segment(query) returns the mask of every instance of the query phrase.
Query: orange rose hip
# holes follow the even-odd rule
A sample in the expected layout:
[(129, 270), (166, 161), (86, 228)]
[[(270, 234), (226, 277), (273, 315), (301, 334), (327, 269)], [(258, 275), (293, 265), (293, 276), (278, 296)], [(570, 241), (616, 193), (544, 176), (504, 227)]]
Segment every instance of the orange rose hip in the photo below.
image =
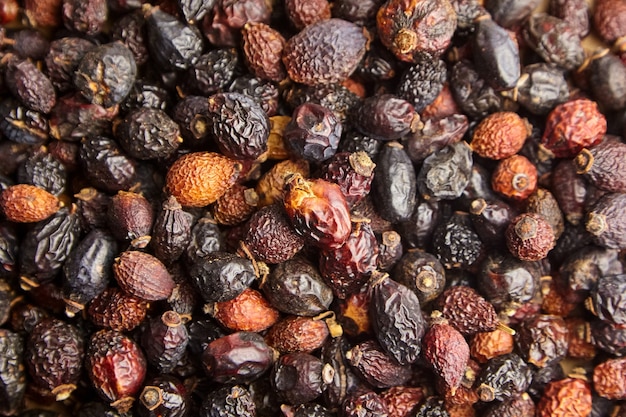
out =
[(181, 205), (191, 207), (202, 207), (213, 203), (220, 197), (233, 185), (237, 178), (241, 167), (236, 161), (219, 154), (211, 152), (198, 152), (185, 155), (174, 162), (167, 173), (166, 180), (166, 186), (169, 193), (175, 196)]
[(482, 157), (499, 160), (513, 156), (523, 147), (525, 141), (531, 133), (531, 128), (527, 121), (514, 112), (496, 112), (484, 118), (475, 129), (472, 139), (471, 144), (473, 151)]
[(7, 219), (14, 222), (23, 223), (28, 223), (42, 221), (58, 211), (61, 206), (59, 199), (50, 193), (43, 189), (29, 184), (18, 184), (9, 187), (3, 191), (0, 197), (0, 205)]
[(521, 155), (514, 155), (500, 161), (492, 176), (492, 186), (493, 190), (506, 197), (517, 201), (524, 200), (530, 196), (535, 190), (537, 186), (537, 169), (527, 158)]

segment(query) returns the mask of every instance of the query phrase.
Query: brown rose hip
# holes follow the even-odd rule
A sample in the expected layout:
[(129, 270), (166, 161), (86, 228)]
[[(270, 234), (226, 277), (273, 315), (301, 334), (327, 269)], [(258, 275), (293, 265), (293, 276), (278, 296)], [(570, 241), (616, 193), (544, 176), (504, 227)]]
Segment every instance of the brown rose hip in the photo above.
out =
[(118, 331), (130, 331), (137, 327), (143, 321), (146, 316), (149, 304), (145, 300), (126, 294), (118, 288), (114, 287), (109, 287), (91, 301), (86, 314), (95, 325)]
[(555, 235), (550, 225), (543, 216), (533, 213), (523, 213), (515, 218), (508, 227), (506, 233), (506, 242), (510, 252), (519, 259), (526, 261), (537, 261), (545, 258), (550, 250), (555, 246)]
[(600, 112), (596, 103), (588, 99), (578, 99), (558, 105), (549, 113), (541, 142), (543, 146), (558, 158), (566, 158), (573, 157), (584, 148), (593, 146), (599, 143), (605, 135), (607, 128), (607, 122), (605, 116)]
[(243, 44), (243, 51), (247, 66), (253, 74), (260, 78), (269, 80), (279, 82), (286, 78), (287, 74), (281, 59), (281, 55), (286, 42), (284, 38), (278, 31), (263, 23), (255, 23), (249, 22), (242, 28)]
[(471, 357), (481, 363), (485, 363), (495, 357), (513, 352), (514, 340), (510, 332), (507, 332), (500, 329), (497, 329), (489, 332), (481, 332), (474, 335), (470, 342), (470, 351)]
[(618, 140), (605, 140), (600, 144), (589, 149), (583, 149), (574, 159), (578, 174), (582, 174), (586, 178), (596, 187), (605, 191), (626, 193), (626, 143), (623, 143)]
[(531, 132), (531, 128), (527, 121), (514, 112), (496, 112), (483, 119), (476, 128), (472, 137), (471, 146), (474, 152), (483, 157), (498, 160), (504, 159), (513, 156), (521, 149)]
[(61, 204), (57, 197), (41, 188), (27, 184), (19, 184), (10, 186), (1, 193), (0, 198), (0, 205), (7, 219), (14, 222), (25, 223), (29, 223), (41, 221), (46, 219), (58, 211), (61, 206)]
[(248, 288), (236, 297), (228, 301), (220, 302), (214, 304), (212, 313), (215, 319), (224, 327), (232, 331), (242, 331), (259, 332), (269, 328), (279, 319), (279, 313), (267, 300), (262, 294), (255, 290)]
[(153, 301), (167, 299), (171, 294), (175, 286), (175, 282), (163, 263), (153, 256), (147, 253), (129, 250), (122, 253), (115, 261), (113, 265), (113, 272), (116, 279), (121, 288), (130, 295), (138, 297), (148, 301)]
[(266, 342), (281, 353), (304, 352), (310, 353), (315, 350), (323, 346), (329, 335), (329, 330), (325, 321), (312, 317), (290, 316), (273, 325), (270, 329), (266, 337)]
[(198, 152), (185, 155), (175, 161), (168, 171), (166, 178), (166, 185), (169, 192), (176, 197), (179, 203), (184, 206), (195, 207), (202, 207), (213, 203), (231, 187), (237, 178), (241, 166), (233, 160), (217, 153), (209, 152)]
[(493, 190), (508, 198), (515, 200), (523, 200), (530, 196), (535, 190), (537, 186), (537, 169), (527, 158), (521, 155), (515, 155), (508, 158), (501, 160), (492, 174), (492, 186)]
[(595, 3), (595, 9), (593, 15), (593, 19), (594, 27), (603, 40), (610, 44), (616, 43), (618, 48), (624, 50), (624, 42), (623, 37), (626, 36), (626, 3), (622, 0), (597, 0)]
[(290, 21), (296, 29), (300, 30), (309, 25), (324, 20), (330, 19), (331, 15), (331, 8), (329, 2), (326, 0), (285, 0), (285, 7), (287, 15)]

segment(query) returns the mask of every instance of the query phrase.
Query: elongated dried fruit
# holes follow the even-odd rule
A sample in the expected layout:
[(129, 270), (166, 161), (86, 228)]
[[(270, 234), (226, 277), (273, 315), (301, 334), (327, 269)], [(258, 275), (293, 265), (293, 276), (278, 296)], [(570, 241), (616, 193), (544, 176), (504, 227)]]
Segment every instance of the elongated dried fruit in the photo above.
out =
[(379, 388), (386, 388), (401, 385), (407, 382), (411, 375), (411, 368), (406, 366), (397, 364), (392, 357), (385, 353), (378, 343), (372, 339), (358, 344), (351, 349), (346, 353), (346, 357), (359, 375), (367, 382), (374, 387)]
[(248, 67), (254, 75), (260, 78), (279, 82), (286, 78), (287, 74), (281, 59), (282, 52), (286, 42), (283, 36), (278, 31), (263, 23), (248, 22), (242, 29), (243, 45), (244, 54)]
[(111, 199), (107, 213), (109, 227), (113, 234), (119, 241), (126, 242), (130, 241), (131, 246), (137, 248), (143, 248), (148, 244), (151, 239), (151, 232), (154, 219), (154, 215), (152, 206), (146, 197), (141, 194), (132, 192), (120, 191)]
[(203, 207), (216, 201), (235, 181), (241, 168), (234, 160), (213, 152), (199, 152), (185, 155), (174, 162), (167, 173), (166, 182), (168, 192), (175, 196), (181, 205), (192, 207)]
[(578, 154), (574, 160), (574, 164), (576, 165), (577, 173), (582, 174), (597, 188), (610, 192), (626, 193), (626, 176), (623, 175), (626, 171), (626, 144), (618, 141), (606, 140), (600, 144), (589, 149), (584, 149)]
[(589, 383), (581, 379), (575, 378), (567, 378), (559, 380), (553, 381), (548, 384), (537, 406), (536, 413), (536, 417), (563, 416), (567, 415), (578, 416), (583, 416), (590, 415), (592, 408), (592, 395)]
[(38, 222), (47, 218), (59, 210), (60, 206), (59, 200), (53, 195), (41, 188), (32, 185), (24, 184), (13, 185), (2, 191), (0, 198), (0, 205), (7, 219), (15, 222), (24, 223)]
[(180, 316), (174, 311), (170, 310), (163, 313), (160, 317), (156, 317), (150, 321), (144, 329), (141, 338), (141, 345), (145, 354), (147, 361), (155, 367), (160, 373), (167, 373), (171, 372), (181, 359), (185, 353), (189, 340), (187, 329)]
[(265, 330), (274, 324), (279, 319), (279, 313), (267, 300), (262, 294), (255, 290), (247, 288), (234, 298), (230, 300), (216, 303), (213, 307), (212, 313), (215, 319), (224, 327), (232, 331), (243, 331), (260, 332)]
[(85, 364), (87, 372), (93, 386), (102, 399), (108, 402), (120, 412), (125, 412), (131, 409), (134, 400), (133, 396), (139, 393), (146, 374), (146, 359), (140, 348), (133, 340), (119, 332), (108, 330), (101, 330), (92, 335), (88, 345)]
[(129, 294), (146, 300), (151, 301), (167, 299), (171, 294), (175, 286), (175, 283), (164, 265), (155, 257), (146, 253), (132, 250), (123, 252), (115, 261), (113, 265), (113, 273), (118, 283), (123, 290)]
[(385, 274), (370, 286), (371, 298), (369, 311), (376, 336), (378, 341), (385, 351), (396, 360), (399, 364), (406, 365), (416, 361), (421, 350), (421, 343), (426, 324), (423, 317), (417, 295), (403, 285), (394, 281)]
[(340, 19), (335, 18), (310, 25), (288, 40), (283, 51), (283, 61), (290, 78), (296, 82), (309, 85), (326, 84), (340, 82), (349, 77), (356, 68), (365, 53), (368, 41), (361, 28), (353, 23)]
[(478, 71), (489, 85), (494, 89), (498, 91), (513, 88), (520, 76), (520, 55), (518, 45), (505, 29), (500, 26), (488, 16), (481, 16), (476, 25), (476, 31), (473, 37), (472, 46), (476, 67)]
[(117, 287), (108, 287), (91, 301), (87, 310), (87, 316), (95, 325), (118, 331), (131, 331), (144, 321), (149, 306), (147, 301), (127, 294)]
[(498, 318), (495, 310), (492, 304), (482, 297), (476, 290), (471, 287), (463, 285), (457, 285), (446, 289), (441, 295), (436, 302), (436, 307), (448, 321), (449, 324), (454, 327), (464, 335), (472, 335), (478, 332), (485, 332), (495, 330), (498, 323)]
[(328, 326), (324, 320), (309, 317), (289, 316), (273, 325), (269, 330), (266, 339), (268, 344), (282, 353), (301, 352), (305, 352), (309, 353), (323, 346), (329, 335)]
[(24, 344), (21, 336), (6, 329), (0, 329), (0, 400), (0, 413), (7, 415), (14, 415), (22, 405), (23, 400), (26, 389), (26, 377), (24, 365), (22, 364), (23, 356)]
[(512, 156), (520, 151), (531, 131), (529, 124), (516, 113), (512, 112), (497, 112), (488, 116), (480, 122), (474, 131), (471, 143), (472, 150), (483, 157), (499, 160)]

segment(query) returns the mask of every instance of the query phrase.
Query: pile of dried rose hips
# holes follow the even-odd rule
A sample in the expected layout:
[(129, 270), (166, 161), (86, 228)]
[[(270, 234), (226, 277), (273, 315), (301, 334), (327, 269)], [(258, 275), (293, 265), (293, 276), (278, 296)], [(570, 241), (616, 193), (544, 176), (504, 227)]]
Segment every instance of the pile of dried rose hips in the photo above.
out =
[(93, 0), (0, 0), (0, 416), (398, 417), (460, 416), (626, 416), (626, 0), (552, 0), (443, 0)]

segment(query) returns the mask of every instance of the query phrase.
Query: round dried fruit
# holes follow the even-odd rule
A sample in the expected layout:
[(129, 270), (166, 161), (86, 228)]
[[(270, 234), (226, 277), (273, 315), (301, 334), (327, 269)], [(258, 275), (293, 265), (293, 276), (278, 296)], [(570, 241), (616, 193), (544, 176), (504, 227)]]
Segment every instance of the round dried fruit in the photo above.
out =
[(510, 252), (519, 259), (526, 261), (538, 261), (545, 258), (550, 250), (555, 246), (555, 236), (552, 228), (542, 215), (534, 213), (523, 213), (513, 219), (506, 231), (506, 242)]
[(61, 204), (57, 197), (41, 188), (27, 184), (19, 184), (10, 186), (2, 191), (0, 198), (0, 206), (7, 219), (14, 222), (25, 223), (29, 223), (41, 221), (46, 219), (58, 211), (61, 206)]
[(527, 121), (514, 112), (497, 112), (488, 116), (481, 121), (474, 131), (471, 143), (472, 150), (482, 157), (498, 160), (504, 159), (512, 156), (520, 151), (531, 132), (531, 128)]
[(515, 200), (523, 200), (529, 197), (535, 190), (537, 186), (537, 169), (534, 164), (525, 157), (521, 155), (513, 155), (511, 157), (501, 160), (492, 174), (492, 186), (493, 190), (508, 198)]

